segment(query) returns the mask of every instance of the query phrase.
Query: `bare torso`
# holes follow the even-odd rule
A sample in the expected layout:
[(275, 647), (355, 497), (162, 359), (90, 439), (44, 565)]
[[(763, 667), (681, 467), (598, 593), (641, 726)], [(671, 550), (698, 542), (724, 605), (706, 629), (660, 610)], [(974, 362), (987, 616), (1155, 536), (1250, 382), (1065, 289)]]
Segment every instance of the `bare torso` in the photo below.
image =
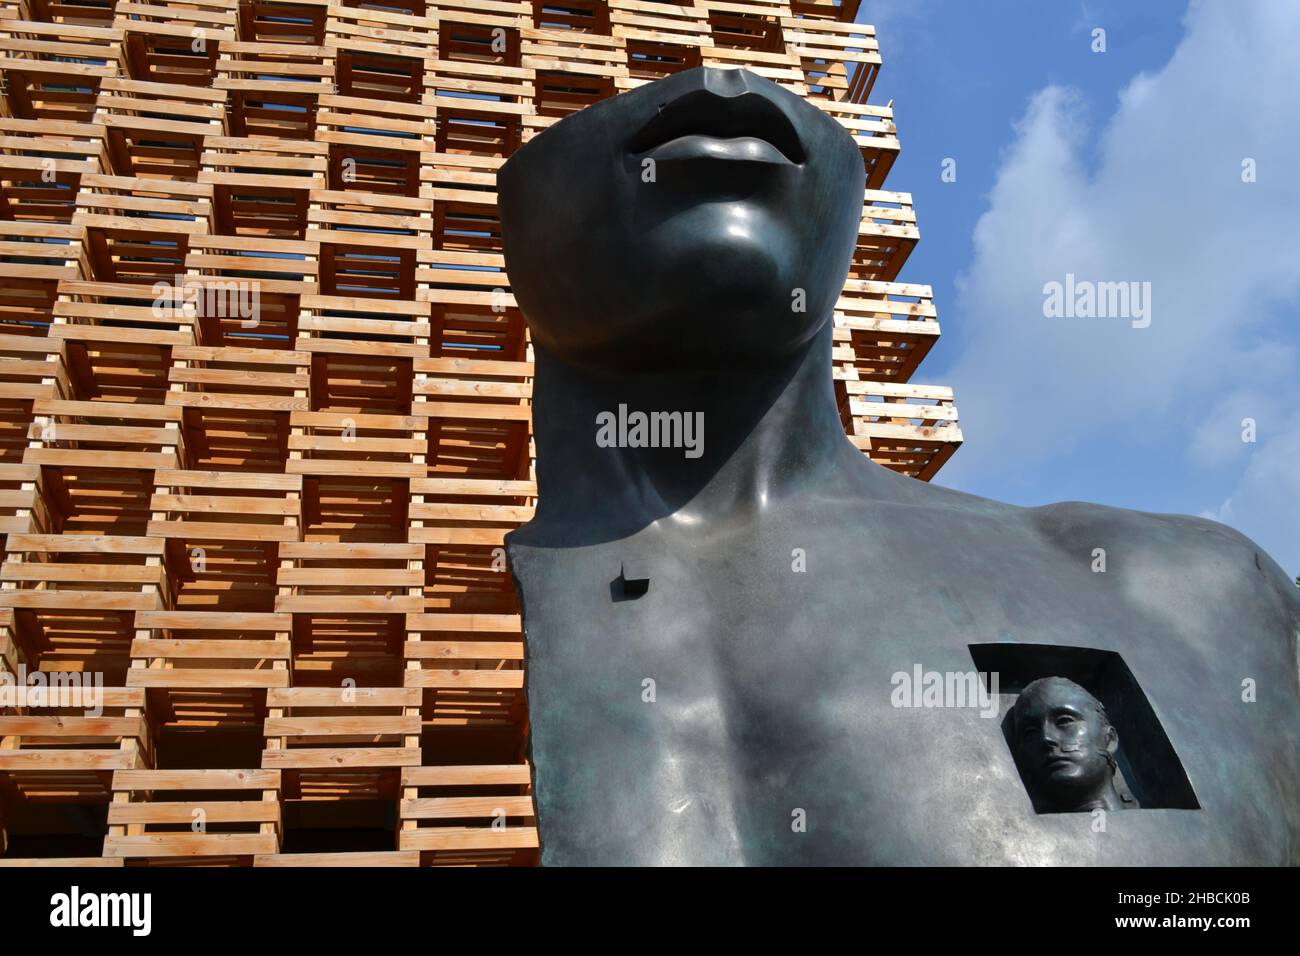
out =
[[(535, 783), (545, 864), (1188, 864), (1295, 863), (1300, 857), (1296, 644), (1297, 602), (1275, 566), (1238, 535), (1206, 522), (1072, 504), (1025, 510), (928, 487), (906, 501), (807, 499), (719, 532), (668, 517), (623, 540), (563, 550), (536, 546), (545, 528), (515, 534), (509, 556), (524, 597)], [(1102, 833), (1087, 814), (1035, 814), (996, 722), (973, 708), (906, 709), (891, 704), (891, 674), (913, 670), (972, 671), (970, 645), (989, 641), (1082, 646), (1119, 651), (1157, 713), (1200, 803), (1200, 810), (1157, 809), (1111, 814)], [(612, 600), (611, 583), (628, 560), (646, 569), (650, 589), (639, 598)], [(1255, 702), (1242, 700), (1247, 677), (1260, 688)], [(1094, 547), (1106, 550), (1107, 571), (1095, 571)]]

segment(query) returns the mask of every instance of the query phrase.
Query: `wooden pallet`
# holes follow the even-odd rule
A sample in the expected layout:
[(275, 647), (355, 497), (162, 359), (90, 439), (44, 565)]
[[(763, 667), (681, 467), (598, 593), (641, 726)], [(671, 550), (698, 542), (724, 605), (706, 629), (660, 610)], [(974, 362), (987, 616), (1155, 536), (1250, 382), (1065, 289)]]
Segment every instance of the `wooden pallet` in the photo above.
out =
[(281, 811), (279, 798), (280, 774), (273, 770), (232, 770), (222, 769), (166, 770), (133, 769), (115, 771), (112, 782), (113, 800), (108, 809), (108, 833), (104, 842), (104, 856), (144, 863), (179, 860), (219, 864), (242, 862), (248, 865), (257, 854), (274, 854), (279, 850)]

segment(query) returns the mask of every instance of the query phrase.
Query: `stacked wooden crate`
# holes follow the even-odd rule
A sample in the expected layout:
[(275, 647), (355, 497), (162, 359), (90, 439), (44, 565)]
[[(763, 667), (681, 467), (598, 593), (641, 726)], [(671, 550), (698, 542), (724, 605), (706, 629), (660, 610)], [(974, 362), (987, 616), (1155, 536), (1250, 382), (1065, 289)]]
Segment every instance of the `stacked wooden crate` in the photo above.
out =
[(909, 195), (882, 188), (898, 147), (890, 108), (866, 102), (881, 63), (873, 28), (855, 23), (856, 0), (366, 0), (0, 0), (0, 578), (0, 673), (99, 686), (96, 707), (13, 700), (0, 707), (0, 864), (396, 865), (531, 864), (538, 854), (528, 763), (523, 632), (502, 543), (534, 510), (530, 344), (504, 268), (494, 173), (516, 148), (573, 110), (695, 65), (749, 68), (806, 97), (853, 133), (869, 171), (857, 251), (836, 315), (833, 373), (847, 433), (875, 461), (926, 480), (961, 442), (950, 390), (908, 382), (939, 333), (929, 287), (895, 281), (918, 237)]

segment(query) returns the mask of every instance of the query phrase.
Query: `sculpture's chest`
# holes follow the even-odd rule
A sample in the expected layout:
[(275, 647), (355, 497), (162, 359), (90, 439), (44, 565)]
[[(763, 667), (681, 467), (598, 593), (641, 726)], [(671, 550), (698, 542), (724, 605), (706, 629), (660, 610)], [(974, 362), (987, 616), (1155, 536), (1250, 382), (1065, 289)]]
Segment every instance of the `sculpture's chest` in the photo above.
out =
[[(1193, 860), (1231, 862), (1233, 829), (1197, 810), (1135, 811), (1107, 825), (1126, 839), (1100, 840), (1087, 815), (1038, 815), (1032, 811), (990, 700), (971, 682), (988, 645), (1096, 650), (1119, 654), (1152, 707), (1200, 796), (1230, 815), (1231, 789), (1210, 726), (1250, 760), (1252, 715), (1237, 713), (1240, 671), (1265, 667), (1265, 661), (1220, 660), (1208, 634), (1192, 633), (1135, 606), (1086, 552), (1075, 562), (1024, 540), (976, 556), (912, 546), (908, 564), (890, 560), (882, 540), (833, 528), (775, 528), (738, 540), (664, 549), (655, 541), (631, 541), (574, 551), (513, 553), (527, 606), (529, 690), (537, 800), (546, 863), (837, 863), (1126, 862), (1129, 854), (1149, 858), (1176, 835)], [(622, 566), (650, 578), (644, 595), (627, 595), (618, 580)], [(1184, 709), (1198, 699), (1202, 720)], [(1287, 823), (1275, 834), (1286, 846)]]

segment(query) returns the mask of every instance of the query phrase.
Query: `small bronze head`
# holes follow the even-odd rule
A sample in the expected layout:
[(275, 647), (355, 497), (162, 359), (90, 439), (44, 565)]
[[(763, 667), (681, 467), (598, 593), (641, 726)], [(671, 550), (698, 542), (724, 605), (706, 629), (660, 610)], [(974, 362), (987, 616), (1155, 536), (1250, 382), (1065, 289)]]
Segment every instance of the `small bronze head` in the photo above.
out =
[(1016, 757), (1036, 808), (1041, 812), (1069, 812), (1096, 809), (1125, 809), (1125, 804), (1115, 787), (1119, 738), (1100, 701), (1075, 682), (1061, 677), (1048, 677), (1033, 681), (1022, 690), (1010, 712), (1010, 733)]

